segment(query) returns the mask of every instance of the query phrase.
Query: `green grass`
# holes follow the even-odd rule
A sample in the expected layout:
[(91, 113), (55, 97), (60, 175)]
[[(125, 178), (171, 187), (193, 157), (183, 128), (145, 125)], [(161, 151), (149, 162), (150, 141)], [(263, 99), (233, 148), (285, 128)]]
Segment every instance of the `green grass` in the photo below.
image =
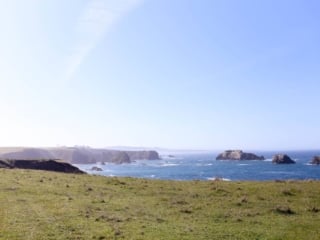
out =
[(191, 239), (266, 239), (283, 240), (320, 239), (320, 181), (255, 182), (190, 181), (162, 181), (127, 178), (110, 178), (97, 176), (65, 174), (41, 171), (23, 170), (10, 170), (0, 169), (0, 239), (46, 240), (85, 239)]

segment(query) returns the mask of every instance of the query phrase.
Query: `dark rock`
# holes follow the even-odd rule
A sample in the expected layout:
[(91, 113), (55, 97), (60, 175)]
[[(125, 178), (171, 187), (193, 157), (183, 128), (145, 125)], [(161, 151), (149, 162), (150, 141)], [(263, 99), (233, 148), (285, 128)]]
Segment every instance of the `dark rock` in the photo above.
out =
[(295, 161), (291, 159), (288, 155), (284, 154), (277, 154), (273, 156), (272, 163), (279, 164), (292, 164), (296, 163)]
[(10, 163), (6, 160), (0, 160), (0, 168), (10, 168), (8, 169), (13, 168), (12, 164), (11, 166)]
[(310, 163), (314, 165), (320, 165), (320, 156), (314, 156)]
[(258, 156), (252, 153), (248, 153), (244, 152), (241, 150), (228, 150), (220, 154), (216, 157), (216, 160), (263, 160), (266, 159), (262, 156)]
[(76, 167), (68, 163), (55, 160), (0, 160), (0, 167), (7, 168), (31, 169), (36, 170), (41, 170), (52, 171), (68, 173), (85, 173)]
[(275, 212), (282, 214), (291, 215), (291, 214), (295, 214), (295, 213), (290, 207), (286, 206), (277, 206), (275, 210)]
[(103, 171), (103, 169), (95, 166), (94, 166), (89, 170), (94, 171)]

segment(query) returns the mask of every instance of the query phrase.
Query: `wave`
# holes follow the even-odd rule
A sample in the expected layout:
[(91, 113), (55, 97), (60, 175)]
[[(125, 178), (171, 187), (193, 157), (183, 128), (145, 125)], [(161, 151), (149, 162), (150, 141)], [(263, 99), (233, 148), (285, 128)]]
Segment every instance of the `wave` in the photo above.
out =
[(171, 163), (163, 163), (165, 164), (161, 164), (160, 167), (167, 167), (174, 166), (178, 166), (181, 164)]
[(207, 178), (207, 180), (216, 181), (230, 181), (232, 180), (227, 178), (213, 177), (209, 177), (211, 178)]
[(272, 162), (272, 159), (265, 159), (264, 161), (268, 162)]
[(315, 166), (315, 164), (310, 163), (306, 163), (303, 165), (311, 166)]

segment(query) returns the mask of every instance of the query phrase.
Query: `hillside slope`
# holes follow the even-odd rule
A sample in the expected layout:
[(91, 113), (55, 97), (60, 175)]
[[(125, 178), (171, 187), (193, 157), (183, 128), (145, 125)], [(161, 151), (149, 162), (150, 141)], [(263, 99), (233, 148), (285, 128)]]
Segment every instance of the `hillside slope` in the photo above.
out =
[(265, 239), (298, 240), (305, 239), (314, 240), (319, 239), (320, 207), (320, 182), (314, 181), (296, 182), (292, 181), (284, 182), (245, 182), (195, 181), (185, 182), (165, 181), (125, 178), (111, 178), (88, 175), (70, 175), (58, 173), (27, 170), (8, 170), (0, 169), (1, 178), (0, 187), (0, 239), (21, 240), (19, 239), (36, 240), (49, 239), (53, 240), (122, 239), (186, 239), (205, 240), (209, 239), (230, 240)]

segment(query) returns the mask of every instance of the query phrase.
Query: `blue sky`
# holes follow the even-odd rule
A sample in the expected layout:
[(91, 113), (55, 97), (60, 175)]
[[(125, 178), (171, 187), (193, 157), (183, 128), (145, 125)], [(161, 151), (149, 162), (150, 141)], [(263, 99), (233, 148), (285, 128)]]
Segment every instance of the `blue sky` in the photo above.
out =
[(316, 0), (90, 0), (48, 0), (12, 0), (0, 2), (0, 110), (0, 146), (24, 146), (89, 145), (93, 147), (118, 146), (136, 146), (193, 149), (225, 149), (234, 148), (263, 150), (292, 149), (319, 149), (320, 120), (320, 29), (320, 3)]

